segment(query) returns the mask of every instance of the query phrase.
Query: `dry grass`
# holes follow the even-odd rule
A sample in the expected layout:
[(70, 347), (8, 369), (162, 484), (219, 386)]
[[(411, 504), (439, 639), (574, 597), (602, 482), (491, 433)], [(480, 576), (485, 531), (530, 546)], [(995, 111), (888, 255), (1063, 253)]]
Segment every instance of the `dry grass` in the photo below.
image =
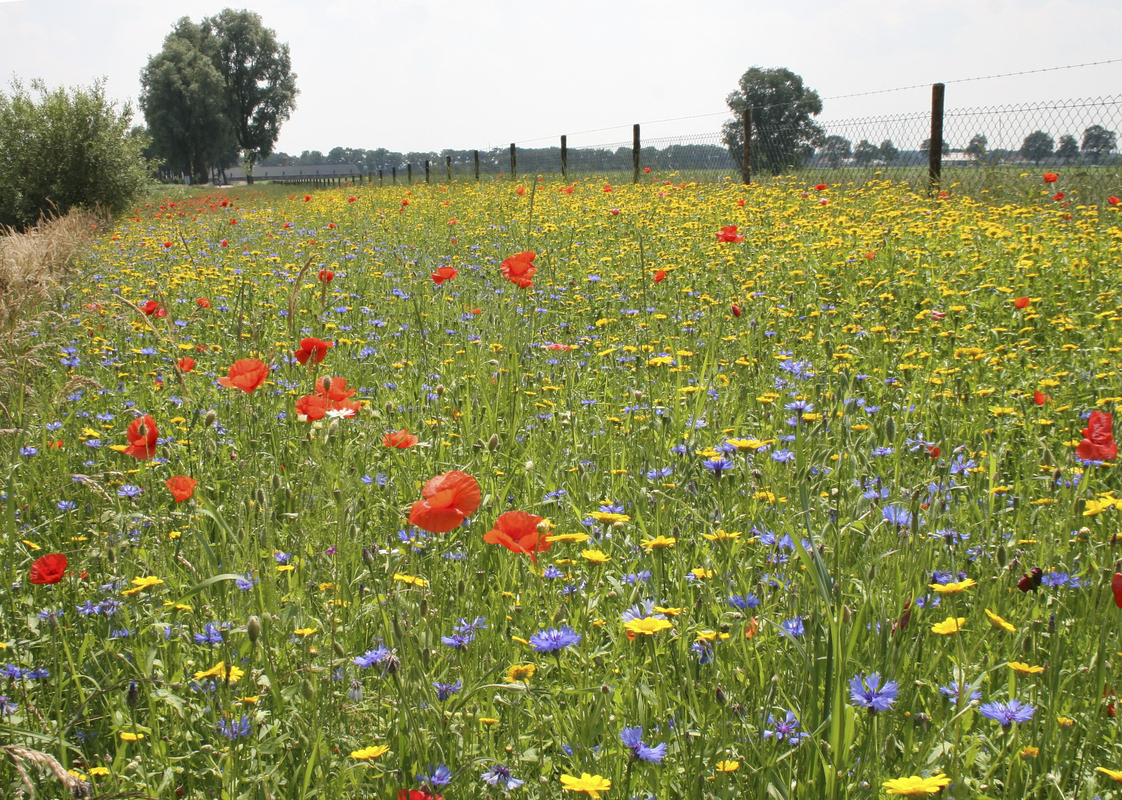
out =
[(77, 255), (105, 221), (95, 213), (73, 210), (63, 216), (46, 219), (24, 232), (0, 228), (0, 411), (13, 418), (13, 400), (18, 394), (21, 406), (27, 392), (21, 377), (28, 368), (41, 367), (40, 354), (54, 346), (49, 337), (32, 337), (30, 331), (41, 326), (44, 315), (56, 315), (43, 307), (64, 281)]

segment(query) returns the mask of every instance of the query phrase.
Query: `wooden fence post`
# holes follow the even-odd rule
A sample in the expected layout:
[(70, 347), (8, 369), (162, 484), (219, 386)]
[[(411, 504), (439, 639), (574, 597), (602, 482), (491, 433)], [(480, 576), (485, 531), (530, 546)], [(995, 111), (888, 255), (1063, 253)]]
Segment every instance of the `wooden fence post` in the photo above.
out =
[(941, 167), (943, 151), (944, 95), (946, 86), (942, 83), (932, 84), (931, 127), (929, 149), (929, 175), (930, 189), (933, 193), (937, 191), (941, 180)]
[(563, 180), (567, 180), (567, 135), (561, 135), (561, 168)]
[(430, 174), (430, 162), (427, 158), (425, 161), (425, 178), (426, 184), (431, 183)]
[(412, 175), (412, 165), (410, 162), (407, 166), (407, 181), (408, 185), (412, 186), (413, 182)]
[(749, 105), (745, 110), (743, 117), (743, 122), (742, 175), (743, 183), (747, 185), (751, 184), (751, 142), (753, 122), (753, 113), (752, 109)]
[(480, 166), (479, 151), (475, 149), (474, 154), (474, 173), (475, 179), (478, 183), (480, 179)]
[(516, 148), (515, 143), (510, 143), (510, 154), (511, 176), (512, 180), (516, 178)]
[(396, 166), (392, 168), (392, 180), (395, 185), (396, 185)]
[(446, 157), (446, 165), (447, 179), (449, 183), (452, 182), (452, 158), (450, 155)]
[(384, 173), (383, 169), (379, 169), (378, 173), (379, 175), (379, 182), (380, 186), (384, 186)]
[(638, 183), (640, 170), (640, 124), (634, 124), (633, 129), (633, 183)]

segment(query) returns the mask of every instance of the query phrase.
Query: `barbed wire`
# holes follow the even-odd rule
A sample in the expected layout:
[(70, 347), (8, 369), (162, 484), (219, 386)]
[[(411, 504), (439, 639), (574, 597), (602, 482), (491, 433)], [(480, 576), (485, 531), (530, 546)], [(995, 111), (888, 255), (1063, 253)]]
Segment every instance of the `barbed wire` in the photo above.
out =
[[(955, 84), (1029, 75), (1065, 70), (1122, 63), (1122, 58), (1027, 70), (984, 76), (979, 76), (942, 81), (945, 84)], [(857, 98), (929, 87), (931, 82), (900, 87), (824, 97), (821, 101)], [(727, 109), (722, 111), (639, 122), (642, 126), (728, 115), (731, 112)], [(629, 125), (615, 125), (577, 132), (568, 135), (577, 136), (630, 127)], [(556, 134), (532, 139), (516, 140), (516, 144), (526, 144), (558, 138)], [(778, 103), (762, 106), (752, 106), (753, 110), (760, 110), (788, 104)]]

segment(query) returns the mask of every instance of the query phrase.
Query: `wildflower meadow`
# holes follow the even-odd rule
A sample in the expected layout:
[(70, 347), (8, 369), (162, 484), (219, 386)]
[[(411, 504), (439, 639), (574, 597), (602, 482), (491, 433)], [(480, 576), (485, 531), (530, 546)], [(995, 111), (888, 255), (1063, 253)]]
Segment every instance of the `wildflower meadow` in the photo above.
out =
[(1122, 742), (1116, 710), (1122, 685), (1122, 575), (1116, 575), (1122, 505), (1112, 411), (1122, 400), (1122, 229), (1117, 198), (1073, 196), (1062, 174), (1022, 175), (1016, 204), (965, 197), (953, 186), (932, 197), (886, 181), (857, 185), (689, 183), (650, 172), (641, 184), (533, 179), (305, 190), (265, 185), (144, 203), (103, 230), (35, 323), (38, 357), (20, 362), (5, 404), (0, 603), (0, 782), (5, 796), (137, 797), (242, 800), (325, 798), (911, 798), (1122, 798)]

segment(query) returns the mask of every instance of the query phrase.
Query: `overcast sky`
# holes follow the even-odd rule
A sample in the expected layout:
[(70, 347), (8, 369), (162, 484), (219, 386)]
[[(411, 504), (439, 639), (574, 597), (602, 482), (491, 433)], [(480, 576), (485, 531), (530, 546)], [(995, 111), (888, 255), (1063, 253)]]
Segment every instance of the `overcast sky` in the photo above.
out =
[[(628, 140), (630, 123), (644, 122), (644, 138), (715, 131), (723, 114), (658, 123), (654, 121), (724, 112), (726, 95), (749, 66), (787, 66), (825, 99), (824, 120), (925, 110), (933, 82), (1122, 58), (1122, 4), (1100, 0), (790, 0), (575, 0), (323, 0), (317, 1), (229, 2), (257, 11), (289, 46), (300, 92), (297, 111), (283, 129), (276, 149), (291, 153), (342, 146), (411, 151), (501, 146), (513, 141), (542, 146), (568, 132), (572, 145)], [(128, 0), (0, 0), (0, 77), (41, 78), (50, 86), (84, 84), (104, 75), (111, 97), (136, 100), (140, 71), (181, 15), (197, 20), (221, 10), (228, 3), (191, 0), (174, 3)], [(1122, 63), (1018, 77), (947, 85), (947, 108), (969, 107), (1122, 94)], [(849, 99), (828, 98), (922, 83), (925, 88)]]

